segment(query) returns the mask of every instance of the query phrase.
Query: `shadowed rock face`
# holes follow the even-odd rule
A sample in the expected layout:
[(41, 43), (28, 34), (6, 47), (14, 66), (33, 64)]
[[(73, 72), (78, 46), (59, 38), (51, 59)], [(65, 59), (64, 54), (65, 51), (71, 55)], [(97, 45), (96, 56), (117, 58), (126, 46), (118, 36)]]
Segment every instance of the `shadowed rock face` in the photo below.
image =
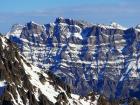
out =
[(77, 21), (70, 19), (57, 18), (54, 23), (48, 24), (42, 26), (32, 22), (32, 26), (30, 22), (21, 29), (21, 33), (18, 37), (12, 32), (7, 35), (11, 41), (15, 42), (19, 47), (22, 54), (32, 63), (45, 70), (49, 70), (59, 76), (64, 82), (69, 84), (73, 90), (72, 92), (84, 95), (94, 90), (103, 94), (107, 97), (111, 98), (115, 98), (122, 99), (134, 97), (140, 98), (139, 96), (140, 76), (139, 70), (140, 66), (139, 62), (140, 36), (140, 32), (138, 28), (133, 28), (125, 29), (121, 27), (101, 25), (89, 25), (83, 22)]
[[(38, 102), (35, 97), (33, 91), (33, 86), (30, 81), (29, 78), (29, 76), (25, 73), (25, 69), (21, 61), (23, 59), (19, 54), (16, 46), (9, 40), (5, 38), (0, 36), (0, 82), (1, 86), (0, 90), (1, 92), (0, 101), (0, 105), (16, 105), (14, 104), (18, 103), (18, 105), (25, 104), (27, 104), (27, 100), (30, 105), (39, 105)], [(6, 81), (3, 83), (3, 87), (2, 85), (2, 81)], [(21, 99), (21, 102), (19, 102), (19, 99)], [(42, 105), (46, 105), (46, 104), (42, 104)], [(50, 104), (48, 104), (48, 105), (52, 105)], [(40, 100), (39, 102), (41, 102)]]

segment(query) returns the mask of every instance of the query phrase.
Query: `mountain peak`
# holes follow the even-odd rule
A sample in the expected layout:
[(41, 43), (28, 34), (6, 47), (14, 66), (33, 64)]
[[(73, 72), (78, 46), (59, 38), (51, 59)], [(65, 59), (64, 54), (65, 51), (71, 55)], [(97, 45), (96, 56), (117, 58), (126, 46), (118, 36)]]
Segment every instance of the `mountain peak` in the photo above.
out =
[(68, 18), (58, 17), (57, 19), (56, 17), (55, 23), (59, 24), (60, 23), (73, 24), (74, 24), (74, 22), (75, 20)]
[(139, 32), (140, 32), (140, 24), (136, 25), (135, 29)]
[(120, 29), (126, 30), (126, 28), (119, 24), (115, 22), (113, 22), (109, 25), (115, 28)]
[(124, 30), (128, 29), (115, 22), (112, 22), (110, 25), (106, 24), (97, 24), (98, 27), (101, 27), (107, 29), (117, 29)]
[(8, 39), (10, 35), (13, 35), (17, 37), (20, 37), (22, 30), (24, 27), (23, 25), (19, 24), (14, 24), (11, 29), (10, 32), (7, 33), (6, 36)]
[(33, 21), (31, 21), (26, 24), (28, 26), (26, 27), (31, 26), (43, 26)]
[(114, 26), (121, 26), (121, 25), (115, 22), (111, 22), (111, 24), (109, 25)]
[(67, 25), (65, 24), (70, 25), (76, 25), (80, 27), (81, 28), (85, 27), (89, 27), (93, 25), (92, 24), (86, 21), (82, 20), (77, 20), (69, 18), (58, 17), (58, 19), (57, 17), (54, 23), (57, 24), (63, 24)]
[(140, 24), (139, 24), (134, 28), (139, 29), (140, 29)]

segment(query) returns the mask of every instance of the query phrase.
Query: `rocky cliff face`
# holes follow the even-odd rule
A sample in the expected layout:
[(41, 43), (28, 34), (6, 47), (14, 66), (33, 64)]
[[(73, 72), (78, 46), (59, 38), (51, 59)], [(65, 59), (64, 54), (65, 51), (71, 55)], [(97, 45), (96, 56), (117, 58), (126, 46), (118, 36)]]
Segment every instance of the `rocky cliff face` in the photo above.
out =
[(20, 54), (19, 54), (17, 46), (14, 44), (9, 40), (2, 36), (0, 36), (0, 105), (91, 105), (89, 104), (96, 105), (100, 102), (101, 98), (99, 101), (99, 95), (95, 94), (90, 94), (85, 97), (80, 97), (79, 95), (71, 94), (71, 91), (69, 86), (64, 84), (60, 79), (50, 72), (45, 72), (34, 66), (26, 61), (26, 59)]
[(64, 82), (69, 84), (72, 89), (72, 92), (77, 94), (84, 95), (92, 91), (96, 91), (102, 94), (111, 99), (126, 99), (134, 97), (140, 98), (139, 94), (140, 92), (139, 85), (140, 87), (140, 61), (139, 57), (140, 53), (140, 30), (139, 26), (132, 28), (127, 29), (115, 23), (108, 25), (100, 25), (102, 24), (94, 25), (90, 25), (84, 22), (77, 21), (70, 19), (57, 18), (55, 22), (50, 24), (40, 25), (33, 22), (27, 23), (26, 25), (19, 28), (14, 31), (8, 33), (7, 36), (11, 41), (16, 43), (19, 47), (22, 54), (33, 64), (44, 70), (48, 70), (54, 73), (61, 78)]

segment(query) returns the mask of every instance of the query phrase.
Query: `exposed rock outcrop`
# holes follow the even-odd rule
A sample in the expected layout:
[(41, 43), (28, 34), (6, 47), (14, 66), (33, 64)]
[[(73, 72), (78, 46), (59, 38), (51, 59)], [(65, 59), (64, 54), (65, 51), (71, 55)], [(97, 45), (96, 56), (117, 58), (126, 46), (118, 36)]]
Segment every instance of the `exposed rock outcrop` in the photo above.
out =
[(44, 70), (48, 70), (60, 77), (62, 81), (68, 84), (72, 89), (72, 93), (76, 93), (82, 95), (86, 95), (91, 91), (95, 91), (100, 93), (104, 95), (110, 99), (126, 99), (136, 97), (140, 99), (139, 95), (140, 89), (139, 91), (140, 81), (140, 71), (139, 73), (140, 65), (139, 61), (140, 39), (140, 32), (138, 26), (135, 28), (129, 28), (127, 29), (115, 23), (108, 25), (104, 25), (100, 24), (96, 25), (88, 25), (83, 22), (77, 21), (71, 19), (57, 18), (55, 22), (50, 24), (43, 25), (39, 25), (35, 23), (28, 23), (21, 29), (21, 33), (17, 38), (17, 35), (12, 32), (7, 35), (11, 41), (16, 43), (19, 47), (21, 52), (29, 61), (35, 65)]

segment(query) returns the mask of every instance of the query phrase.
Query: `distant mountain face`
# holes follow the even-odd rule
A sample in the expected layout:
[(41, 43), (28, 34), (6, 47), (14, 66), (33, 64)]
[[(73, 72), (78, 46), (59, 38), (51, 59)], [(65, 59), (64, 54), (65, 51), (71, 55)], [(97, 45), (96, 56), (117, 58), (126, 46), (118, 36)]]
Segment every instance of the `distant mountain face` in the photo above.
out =
[(96, 93), (91, 93), (84, 97), (78, 96), (80, 95), (71, 94), (71, 91), (68, 85), (66, 85), (57, 77), (51, 73), (50, 72), (46, 72), (46, 73), (38, 68), (27, 62), (25, 58), (18, 52), (18, 47), (9, 40), (4, 37), (0, 36), (0, 105), (92, 105), (98, 105), (96, 104), (102, 105), (102, 101), (103, 102), (107, 104), (109, 103), (107, 99), (105, 97), (97, 95)]
[(82, 95), (84, 95), (92, 91), (96, 91), (103, 94), (108, 98), (127, 99), (127, 98), (136, 97), (140, 99), (140, 58), (139, 60), (140, 54), (140, 26), (133, 28), (129, 28), (127, 29), (116, 23), (112, 23), (111, 25), (101, 25), (103, 24), (93, 25), (87, 24), (86, 22), (78, 21), (70, 19), (57, 18), (55, 22), (53, 23), (42, 25), (32, 22), (28, 23), (23, 26), (19, 25), (15, 25), (7, 35), (7, 36), (11, 41), (16, 43), (19, 47), (20, 51), (25, 58), (31, 63), (46, 71), (50, 71), (58, 76), (73, 89), (72, 92)]

